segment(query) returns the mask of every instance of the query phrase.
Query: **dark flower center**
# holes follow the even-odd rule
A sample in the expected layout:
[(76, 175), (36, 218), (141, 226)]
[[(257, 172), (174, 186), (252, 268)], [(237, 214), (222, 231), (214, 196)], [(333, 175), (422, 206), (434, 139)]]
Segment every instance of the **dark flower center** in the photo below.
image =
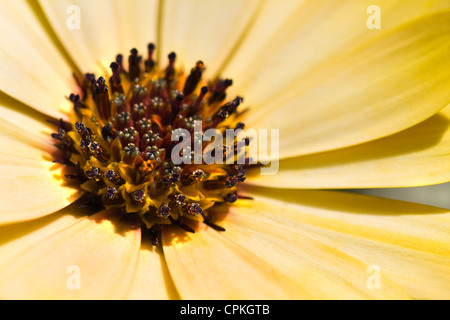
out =
[[(153, 59), (154, 45), (149, 43), (147, 59), (143, 60), (136, 49), (132, 49), (128, 58), (128, 71), (124, 67), (122, 55), (118, 55), (115, 62), (110, 63), (111, 73), (108, 81), (103, 77), (97, 77), (93, 74), (86, 74), (83, 79), (77, 79), (81, 92), (69, 96), (75, 112), (71, 117), (73, 125), (60, 120), (58, 132), (51, 135), (62, 149), (63, 159), (58, 161), (66, 165), (71, 171), (66, 177), (78, 182), (81, 189), (104, 208), (120, 208), (123, 214), (137, 216), (146, 230), (159, 232), (164, 225), (173, 224), (193, 232), (182, 220), (186, 218), (204, 222), (218, 230), (225, 230), (211, 223), (210, 208), (238, 200), (237, 185), (244, 181), (249, 164), (248, 158), (237, 162), (238, 156), (244, 154), (249, 139), (239, 141), (235, 137), (231, 146), (226, 145), (225, 139), (214, 141), (202, 138), (203, 130), (216, 129), (225, 137), (227, 130), (243, 130), (244, 124), (238, 121), (243, 113), (238, 111), (243, 101), (239, 96), (227, 102), (227, 88), (233, 84), (230, 79), (216, 79), (204, 84), (202, 77), (205, 67), (203, 61), (198, 61), (187, 76), (175, 66), (176, 53), (169, 54), (169, 64), (161, 70)], [(209, 155), (222, 161), (206, 161), (202, 154), (209, 149)], [(177, 139), (172, 138), (176, 132), (181, 132)]]

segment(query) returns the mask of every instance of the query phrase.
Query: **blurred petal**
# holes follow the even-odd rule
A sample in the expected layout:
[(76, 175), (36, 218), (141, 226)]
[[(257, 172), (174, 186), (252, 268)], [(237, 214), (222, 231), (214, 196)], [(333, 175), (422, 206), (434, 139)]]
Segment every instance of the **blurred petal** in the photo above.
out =
[[(156, 35), (158, 4), (158, 0), (98, 0), (94, 1), (84, 0), (41, 0), (40, 2), (44, 11), (52, 26), (67, 50), (83, 72), (93, 72), (104, 75), (104, 69), (109, 70), (110, 63), (115, 60), (115, 56), (120, 53), (127, 57), (131, 48), (136, 48), (145, 56), (147, 51), (146, 46), (149, 42), (156, 41)], [(75, 17), (76, 12), (69, 9), (79, 7), (80, 19), (80, 28), (68, 28), (67, 21), (71, 16)]]
[[(1, 268), (0, 281), (0, 296), (9, 299), (116, 299), (123, 297), (129, 287), (130, 282), (134, 274), (138, 256), (140, 240), (140, 229), (126, 226), (108, 211), (104, 211), (89, 218), (81, 220), (55, 233), (30, 247), (25, 254), (18, 256), (12, 261)], [(80, 277), (80, 288), (73, 288), (72, 285), (76, 275)], [(9, 249), (15, 251), (14, 246)]]
[(285, 94), (251, 110), (246, 123), (251, 129), (271, 128), (280, 130), (279, 148), (281, 157), (290, 157), (345, 147), (369, 141), (392, 134), (412, 126), (430, 117), (448, 104), (450, 98), (447, 90), (450, 79), (450, 61), (448, 57), (450, 37), (449, 11), (416, 20), (386, 33), (347, 54), (321, 66)]
[(51, 132), (54, 132), (56, 127), (51, 125), (47, 120), (51, 119), (47, 116), (1, 92), (0, 93), (0, 118), (9, 122), (20, 128), (22, 130), (29, 133), (31, 138), (36, 138), (42, 141), (45, 140), (50, 141)]
[(204, 225), (197, 225), (196, 234), (188, 234), (180, 228), (164, 228), (163, 233), (163, 249), (169, 269), (180, 296), (184, 299), (267, 299), (310, 298), (308, 294), (300, 287), (293, 283), (291, 279), (276, 270), (264, 261), (214, 230)]
[(312, 155), (281, 160), (279, 164), (279, 171), (273, 175), (259, 175), (249, 176), (248, 181), (252, 184), (283, 188), (365, 188), (421, 186), (442, 183), (450, 181), (450, 105), (443, 110), (443, 111), (429, 119), (411, 128), (388, 137), (352, 147)]
[[(449, 297), (450, 271), (450, 239), (448, 232), (450, 225), (450, 211), (411, 203), (339, 192), (266, 189), (264, 188), (249, 188), (245, 190), (256, 199), (251, 203), (242, 203), (239, 205), (257, 211), (259, 221), (269, 223), (275, 228), (284, 228), (319, 241), (329, 246), (336, 248), (370, 266), (378, 266), (383, 276), (400, 286), (407, 294), (417, 299), (444, 299)], [(385, 284), (381, 281), (382, 289)]]
[(171, 299), (169, 300), (179, 299), (179, 297), (174, 284), (171, 278), (163, 255), (161, 249), (150, 244), (141, 244), (137, 266), (136, 274), (132, 281), (131, 291), (127, 294), (128, 299), (137, 300), (162, 300)]
[(19, 223), (0, 226), (0, 255), (2, 258), (0, 261), (0, 269), (4, 267), (16, 258), (24, 254), (31, 247), (40, 241), (78, 222), (86, 216), (86, 210), (79, 208), (77, 205), (73, 204), (53, 214), (37, 219)]
[(68, 65), (54, 46), (35, 16), (24, 0), (10, 0), (2, 2), (2, 9), (0, 13), (0, 41), (4, 44), (0, 52), (0, 71), (2, 75), (0, 79), (0, 90), (20, 101), (48, 115), (56, 117), (62, 117), (64, 112), (70, 110), (71, 106), (65, 97), (71, 92), (72, 73)]
[(63, 180), (60, 165), (52, 163), (51, 153), (53, 148), (48, 140), (43, 138), (38, 131), (34, 132), (29, 132), (7, 121), (0, 119), (0, 144), (2, 160), (0, 164), (0, 191), (2, 206), (0, 217), (0, 224), (8, 223), (37, 218), (54, 212), (68, 205), (77, 199), (82, 193), (76, 189), (71, 187)]
[[(236, 208), (231, 208), (230, 213), (215, 217), (215, 219), (223, 219), (219, 224), (226, 229), (225, 236), (269, 263), (277, 270), (292, 278), (292, 281), (305, 288), (316, 299), (405, 299), (409, 298), (398, 286), (387, 279), (382, 280), (384, 284), (383, 290), (369, 290), (367, 286), (367, 265), (333, 247), (299, 234), (281, 226), (275, 226), (271, 223), (259, 219), (260, 208), (264, 203), (259, 205), (252, 201), (249, 207), (243, 206)], [(252, 208), (254, 204), (257, 209)], [(271, 213), (276, 215), (277, 211)]]
[[(428, 14), (450, 8), (450, 3), (446, 0), (417, 0), (413, 1), (393, 0), (380, 0), (375, 3), (370, 0), (342, 0), (337, 2), (328, 0), (300, 1), (287, 1), (267, 0), (265, 6), (245, 40), (223, 72), (225, 76), (233, 78), (234, 83), (230, 90), (244, 96), (249, 105), (256, 108), (262, 107), (277, 96), (283, 95), (294, 89), (302, 82), (310, 82), (307, 74), (329, 60), (346, 53), (381, 34), (409, 21)], [(378, 5), (381, 11), (381, 29), (369, 30), (365, 24), (370, 15), (366, 12), (368, 7), (374, 4)]]
[[(270, 52), (275, 48), (271, 48), (274, 39), (278, 39), (288, 34), (292, 35), (291, 31), (285, 34), (284, 25), (292, 19), (297, 21), (298, 11), (304, 4), (307, 0), (282, 1), (272, 0), (265, 0), (261, 9), (254, 23), (248, 31), (245, 38), (240, 45), (225, 61), (220, 71), (221, 76), (230, 77), (235, 80), (233, 86), (228, 91), (236, 92), (240, 90), (241, 94), (246, 93), (244, 85), (251, 81), (249, 78), (249, 71), (254, 71), (251, 69), (255, 64), (261, 60), (267, 59), (266, 52)], [(288, 67), (289, 63), (284, 63), (283, 66)], [(272, 81), (273, 75), (270, 75)], [(315, 4), (315, 1), (310, 2)]]
[(194, 66), (196, 61), (201, 60), (205, 63), (208, 77), (214, 77), (218, 69), (235, 47), (238, 42), (250, 27), (264, 1), (252, 0), (231, 0), (227, 1), (215, 0), (204, 1), (200, 0), (166, 0), (164, 3), (162, 20), (160, 62), (164, 65), (170, 52), (174, 51), (177, 55), (178, 66), (183, 66), (187, 71)]

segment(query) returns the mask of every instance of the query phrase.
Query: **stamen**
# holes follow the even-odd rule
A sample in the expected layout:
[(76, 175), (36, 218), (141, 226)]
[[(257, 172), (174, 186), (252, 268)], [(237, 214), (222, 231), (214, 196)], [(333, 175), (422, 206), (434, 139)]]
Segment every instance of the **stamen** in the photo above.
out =
[(134, 48), (130, 51), (131, 53), (128, 60), (129, 64), (129, 73), (128, 71), (130, 81), (132, 82), (139, 79), (140, 75), (139, 59), (138, 55), (138, 51)]
[(101, 77), (100, 76), (96, 82), (95, 91), (95, 92), (94, 96), (97, 107), (99, 114), (102, 119), (107, 120), (110, 118), (111, 114), (110, 100), (109, 99), (108, 88), (105, 83), (105, 78)]
[(121, 73), (125, 71), (125, 70), (123, 66), (123, 56), (120, 54), (119, 53), (116, 57), (116, 62), (119, 66), (119, 72)]
[(143, 202), (145, 194), (143, 190), (140, 189), (138, 190), (133, 193), (133, 197), (135, 201), (139, 202)]
[(163, 204), (159, 209), (158, 211), (158, 215), (164, 218), (166, 218), (170, 217), (170, 213), (171, 209), (170, 208), (167, 204)]
[(201, 79), (202, 73), (204, 70), (204, 65), (202, 61), (197, 61), (196, 66), (192, 69), (190, 74), (185, 83), (183, 91), (184, 96), (189, 96), (196, 88)]
[(213, 87), (211, 96), (210, 97), (208, 102), (211, 104), (224, 101), (226, 97), (226, 92), (227, 88), (231, 86), (233, 82), (232, 81), (231, 79), (227, 79), (223, 80), (219, 80), (215, 86)]
[(74, 109), (75, 112), (79, 115), (81, 115), (81, 109), (86, 108), (86, 107), (82, 101), (81, 100), (79, 95), (72, 94), (69, 96), (69, 100), (73, 103)]
[(173, 217), (169, 216), (168, 217), (172, 224), (178, 226), (186, 231), (191, 233), (195, 233), (195, 230), (190, 227), (187, 225), (183, 223), (182, 224), (182, 219), (177, 219), (176, 221)]
[(116, 198), (118, 193), (117, 189), (114, 187), (109, 187), (106, 193), (107, 194), (105, 194), (108, 199), (112, 200)]
[(175, 71), (174, 68), (174, 63), (176, 58), (176, 54), (173, 52), (168, 55), (169, 61), (169, 65), (166, 70), (166, 76), (165, 78), (167, 82), (169, 82), (173, 80)]
[(124, 93), (123, 88), (121, 84), (120, 74), (119, 70), (120, 68), (118, 64), (116, 62), (112, 62), (110, 66), (111, 69), (113, 74), (110, 78), (109, 82), (110, 84), (112, 93)]
[(155, 66), (155, 62), (153, 59), (153, 54), (155, 49), (155, 45), (153, 43), (149, 43), (151, 44), (148, 44), (148, 58), (145, 62), (145, 70), (146, 72), (150, 72), (154, 67)]
[(205, 96), (208, 92), (208, 88), (209, 87), (205, 86), (201, 88), (200, 94), (197, 99), (196, 101), (192, 107), (190, 113), (190, 115), (192, 115), (196, 114)]
[(233, 203), (236, 201), (237, 201), (237, 195), (234, 191), (233, 193), (228, 193), (224, 198), (224, 200), (228, 202)]
[(203, 219), (203, 223), (207, 225), (217, 231), (223, 232), (227, 230), (226, 229), (215, 224), (210, 221), (211, 219), (211, 217), (206, 217), (202, 212), (201, 214), (204, 220)]
[(195, 216), (203, 213), (203, 210), (198, 203), (191, 203), (193, 204), (189, 204), (187, 208), (187, 213), (188, 213)]
[(93, 179), (97, 181), (101, 180), (100, 179), (100, 173), (99, 168), (97, 168), (93, 167), (92, 169), (85, 172), (88, 179)]

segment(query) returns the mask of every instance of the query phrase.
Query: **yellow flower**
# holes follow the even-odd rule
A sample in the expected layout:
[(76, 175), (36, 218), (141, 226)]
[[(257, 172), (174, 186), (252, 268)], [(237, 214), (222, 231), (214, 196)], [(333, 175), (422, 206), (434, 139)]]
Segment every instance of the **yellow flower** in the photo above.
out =
[[(367, 29), (369, 0), (315, 1), (236, 0), (222, 1), (57, 0), (25, 1), (3, 1), (0, 16), (0, 73), (0, 117), (1, 135), (0, 192), (2, 203), (0, 218), (0, 298), (93, 299), (121, 298), (139, 299), (303, 299), (404, 299), (448, 299), (450, 290), (449, 211), (422, 205), (321, 189), (407, 187), (449, 182), (450, 112), (448, 87), (450, 83), (450, 14), (448, 1), (376, 1), (381, 10), (381, 29)], [(115, 54), (152, 41), (158, 45), (157, 62), (170, 51), (177, 51), (179, 65), (192, 66), (200, 58), (207, 63), (206, 77), (214, 80), (219, 74), (233, 79), (230, 95), (243, 94), (249, 110), (244, 121), (249, 128), (280, 129), (280, 171), (274, 176), (255, 175), (248, 178), (241, 192), (254, 200), (238, 200), (226, 211), (215, 209), (213, 221), (227, 230), (221, 233), (202, 223), (194, 225), (195, 235), (178, 228), (163, 228), (161, 249), (142, 240), (140, 227), (121, 221), (107, 209), (89, 216), (73, 203), (82, 193), (64, 182), (51, 154), (55, 150), (49, 135), (56, 129), (46, 119), (60, 119), (72, 108), (65, 96), (73, 92), (72, 70), (104, 75)], [(67, 21), (79, 8), (80, 28)]]

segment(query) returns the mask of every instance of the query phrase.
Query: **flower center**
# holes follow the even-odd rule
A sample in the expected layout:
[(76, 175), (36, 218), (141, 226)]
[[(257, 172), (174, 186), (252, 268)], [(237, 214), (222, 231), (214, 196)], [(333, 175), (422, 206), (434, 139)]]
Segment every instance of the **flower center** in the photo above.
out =
[[(186, 218), (204, 222), (218, 230), (225, 230), (210, 222), (209, 208), (237, 201), (237, 185), (244, 181), (249, 161), (237, 162), (239, 154), (245, 153), (248, 139), (238, 142), (238, 138), (233, 138), (233, 145), (227, 146), (224, 137), (227, 130), (243, 130), (244, 124), (238, 121), (242, 113), (237, 111), (243, 100), (239, 97), (227, 102), (227, 88), (233, 84), (229, 79), (214, 79), (204, 86), (202, 78), (205, 67), (202, 61), (198, 61), (187, 76), (175, 66), (176, 53), (168, 54), (169, 62), (165, 68), (159, 70), (153, 58), (155, 46), (149, 43), (147, 60), (143, 60), (136, 49), (131, 50), (128, 60), (128, 71), (124, 67), (122, 55), (117, 55), (116, 60), (110, 64), (111, 72), (108, 83), (104, 77), (96, 78), (94, 74), (86, 74), (84, 79), (77, 79), (81, 94), (71, 94), (69, 98), (74, 108), (73, 125), (60, 120), (58, 133), (51, 134), (62, 151), (63, 159), (59, 161), (72, 170), (66, 177), (78, 182), (80, 187), (89, 195), (92, 202), (105, 208), (120, 208), (123, 215), (133, 215), (138, 217), (144, 229), (155, 235), (165, 225), (174, 224), (188, 231), (194, 231), (182, 220)], [(221, 133), (219, 141), (202, 138), (203, 130), (213, 129)], [(216, 161), (206, 161), (202, 155), (207, 149)]]

